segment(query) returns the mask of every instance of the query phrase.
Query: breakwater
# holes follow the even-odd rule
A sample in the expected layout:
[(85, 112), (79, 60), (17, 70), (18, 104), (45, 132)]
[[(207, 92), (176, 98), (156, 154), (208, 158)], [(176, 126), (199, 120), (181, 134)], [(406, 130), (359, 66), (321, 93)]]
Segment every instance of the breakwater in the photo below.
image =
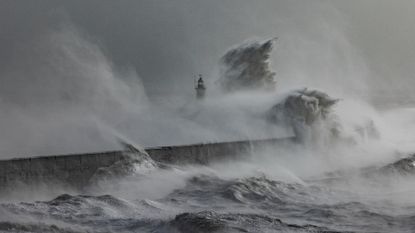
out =
[[(109, 167), (118, 162), (128, 158), (128, 150), (120, 150), (118, 151), (64, 155), (34, 157), (5, 160), (0, 160), (0, 188), (16, 182), (27, 183), (45, 182), (50, 183), (57, 182), (76, 187), (81, 187), (86, 185), (99, 168)], [(281, 145), (281, 144), (294, 142), (294, 138), (285, 138), (281, 139), (275, 139), (253, 140), (200, 144), (149, 148), (144, 149), (155, 162), (167, 164), (208, 164), (216, 161), (233, 159), (251, 154), (264, 147)]]

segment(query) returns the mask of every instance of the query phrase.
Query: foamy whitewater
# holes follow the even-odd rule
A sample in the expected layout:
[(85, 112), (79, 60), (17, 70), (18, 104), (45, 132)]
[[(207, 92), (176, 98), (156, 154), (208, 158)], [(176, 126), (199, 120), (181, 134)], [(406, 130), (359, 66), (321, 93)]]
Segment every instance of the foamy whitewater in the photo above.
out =
[[(109, 178), (96, 178), (94, 184), (82, 191), (66, 190), (60, 187), (19, 185), (7, 190), (2, 196), (0, 207), (0, 232), (194, 232), (413, 232), (415, 228), (415, 190), (412, 185), (415, 180), (415, 158), (410, 157), (414, 150), (415, 138), (409, 133), (414, 126), (415, 108), (391, 109), (379, 112), (364, 103), (342, 100), (325, 110), (317, 111), (322, 105), (323, 98), (330, 98), (323, 93), (307, 90), (299, 90), (280, 95), (252, 93), (222, 97), (222, 103), (213, 98), (200, 105), (188, 107), (193, 122), (202, 121), (199, 117), (206, 115), (220, 119), (231, 119), (235, 113), (245, 114), (246, 128), (237, 133), (229, 131), (229, 135), (244, 135), (248, 137), (281, 137), (301, 132), (305, 134), (299, 142), (283, 146), (263, 148), (262, 153), (250, 154), (247, 158), (205, 165), (161, 165), (139, 154), (128, 164), (107, 168), (123, 175)], [(312, 122), (310, 127), (301, 124), (300, 117), (312, 113), (313, 119), (303, 122)], [(274, 114), (279, 115), (282, 126), (274, 126), (269, 121), (272, 114), (271, 121), (277, 121)], [(256, 101), (251, 102), (242, 101), (254, 96)], [(312, 96), (317, 96), (321, 102), (317, 103)], [(276, 109), (284, 112), (275, 114)], [(289, 116), (286, 120), (281, 114)], [(402, 164), (393, 164), (399, 160)], [(219, 111), (225, 109), (230, 112)]]
[[(206, 78), (207, 92), (206, 98), (197, 100), (193, 95), (161, 96), (150, 98), (134, 69), (117, 67), (95, 43), (72, 25), (64, 25), (46, 33), (23, 48), (25, 59), (15, 58), (1, 78), (0, 95), (0, 127), (3, 133), (0, 142), (2, 159), (35, 155), (94, 152), (121, 149), (120, 139), (143, 147), (197, 143), (296, 137), (295, 142), (267, 147), (237, 159), (230, 159), (205, 165), (195, 164), (160, 164), (139, 151), (131, 152), (131, 160), (100, 169), (91, 180), (91, 184), (81, 190), (71, 190), (60, 184), (27, 184), (17, 183), (11, 187), (0, 187), (0, 232), (34, 232), (38, 233), (107, 232), (189, 233), (220, 232), (415, 232), (415, 135), (415, 106), (400, 106), (400, 102), (388, 103), (382, 102), (373, 107), (368, 99), (356, 93), (366, 88), (364, 83), (365, 69), (354, 63), (360, 60), (354, 56), (349, 44), (336, 37), (331, 41), (342, 41), (345, 51), (351, 52), (340, 59), (341, 66), (334, 66), (325, 60), (311, 62), (317, 66), (323, 64), (328, 66), (302, 70), (302, 66), (310, 61), (280, 62), (288, 66), (279, 73), (272, 70), (270, 65), (271, 51), (281, 41), (281, 49), (286, 52), (297, 45), (296, 35), (279, 39), (247, 41), (224, 52), (217, 73)], [(320, 51), (317, 44), (313, 51), (318, 55)], [(301, 46), (316, 44), (304, 42)]]
[[(7, 232), (413, 232), (415, 212), (415, 190), (412, 185), (415, 178), (414, 158), (410, 158), (403, 166), (392, 164), (404, 157), (409, 157), (414, 140), (408, 133), (413, 126), (414, 109), (394, 109), (376, 116), (380, 130), (380, 135), (388, 134), (390, 138), (380, 136), (373, 139), (356, 136), (355, 142), (341, 140), (329, 145), (301, 144), (264, 148), (263, 153), (253, 154), (247, 158), (203, 166), (159, 165), (147, 157), (131, 161), (128, 171), (122, 178), (116, 178), (97, 180), (95, 185), (81, 192), (60, 189), (56, 187), (13, 187), (12, 191), (2, 197), (0, 208), (0, 232)], [(62, 193), (54, 196), (53, 191)]]

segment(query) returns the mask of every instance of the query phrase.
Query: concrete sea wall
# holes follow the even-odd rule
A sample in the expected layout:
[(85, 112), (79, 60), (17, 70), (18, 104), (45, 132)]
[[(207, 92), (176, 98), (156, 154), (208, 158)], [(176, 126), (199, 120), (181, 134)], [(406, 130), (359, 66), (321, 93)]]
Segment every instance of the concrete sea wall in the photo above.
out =
[[(0, 160), (0, 188), (16, 182), (27, 183), (45, 182), (49, 183), (54, 182), (64, 183), (71, 186), (80, 187), (85, 186), (98, 169), (104, 167), (108, 167), (119, 161), (127, 159), (125, 151), (111, 151), (107, 152), (80, 154), (23, 158), (8, 160)], [(290, 143), (295, 139), (289, 138), (277, 139), (255, 140), (214, 143), (152, 148), (145, 149), (152, 159), (158, 162), (168, 164), (208, 164), (212, 162), (223, 160), (228, 160), (252, 153), (265, 146), (273, 146), (285, 143)]]
[(281, 138), (277, 139), (250, 140), (242, 141), (226, 142), (203, 144), (199, 144), (180, 146), (162, 147), (145, 149), (152, 159), (158, 162), (173, 164), (208, 164), (212, 162), (223, 160), (229, 160), (241, 157), (267, 146), (276, 146), (288, 143), (291, 143), (296, 139), (292, 138)]

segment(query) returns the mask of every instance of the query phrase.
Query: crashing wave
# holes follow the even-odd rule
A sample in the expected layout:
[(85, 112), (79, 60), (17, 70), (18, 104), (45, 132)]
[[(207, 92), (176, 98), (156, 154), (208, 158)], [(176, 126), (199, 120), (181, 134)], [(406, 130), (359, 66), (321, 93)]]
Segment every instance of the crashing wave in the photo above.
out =
[(287, 183), (270, 179), (263, 175), (237, 179), (225, 180), (219, 178), (215, 176), (201, 175), (188, 178), (186, 186), (171, 193), (168, 197), (170, 199), (180, 200), (182, 196), (197, 198), (198, 202), (203, 204), (210, 205), (213, 198), (215, 201), (228, 203), (231, 201), (235, 206), (254, 204), (256, 205), (261, 203), (268, 207), (273, 207), (277, 208), (282, 205), (285, 205), (289, 203), (297, 203), (300, 201), (308, 202), (307, 196), (303, 195), (306, 193), (311, 195), (315, 203), (318, 196), (326, 191), (312, 185), (308, 186), (295, 183)]
[(303, 140), (310, 128), (320, 122), (324, 122), (331, 134), (337, 136), (339, 132), (339, 126), (334, 115), (332, 113), (332, 108), (338, 101), (338, 99), (334, 99), (321, 91), (304, 89), (290, 93), (282, 102), (277, 104), (270, 109), (267, 114), (267, 117), (270, 122), (287, 126), (292, 127), (294, 133), (297, 138)]
[[(332, 139), (337, 139), (341, 138), (353, 141), (355, 139), (346, 136), (344, 128), (348, 126), (343, 125), (338, 116), (334, 113), (333, 108), (339, 101), (339, 99), (332, 98), (326, 93), (316, 90), (310, 90), (306, 88), (304, 89), (291, 92), (283, 101), (275, 105), (267, 112), (266, 117), (269, 122), (292, 128), (293, 131), (296, 137), (299, 141), (304, 141), (321, 137)], [(368, 120), (362, 125), (356, 125), (352, 126), (353, 130), (359, 135), (363, 137), (366, 136), (375, 138), (379, 136), (379, 134), (372, 120)]]
[(144, 149), (125, 142), (124, 141), (120, 141), (124, 148), (123, 159), (122, 159), (107, 167), (102, 167), (97, 170), (94, 175), (90, 180), (92, 184), (95, 184), (105, 180), (110, 180), (115, 178), (119, 178), (131, 175), (139, 174), (143, 174), (153, 170), (160, 167), (147, 153)]
[(247, 90), (272, 90), (275, 86), (275, 80), (274, 82), (275, 73), (270, 69), (269, 64), (270, 53), (271, 53), (275, 39), (271, 39), (264, 42), (256, 42), (240, 46), (230, 50), (221, 59), (221, 63), (223, 67), (223, 73), (221, 78), (218, 82), (222, 89), (226, 91)]
[(415, 154), (408, 157), (400, 159), (379, 169), (377, 173), (385, 174), (389, 174), (408, 175), (415, 175)]
[[(50, 201), (38, 201), (31, 203), (22, 202), (4, 205), (0, 205), (0, 209), (5, 210), (5, 213), (12, 213), (16, 216), (32, 216), (34, 220), (48, 220), (51, 222), (69, 222), (83, 225), (92, 221), (99, 221), (103, 219), (110, 219), (116, 217), (129, 217), (138, 215), (137, 211), (130, 202), (120, 199), (110, 195), (95, 196), (85, 195), (77, 195), (63, 194)], [(43, 231), (28, 231), (31, 232), (45, 232)]]

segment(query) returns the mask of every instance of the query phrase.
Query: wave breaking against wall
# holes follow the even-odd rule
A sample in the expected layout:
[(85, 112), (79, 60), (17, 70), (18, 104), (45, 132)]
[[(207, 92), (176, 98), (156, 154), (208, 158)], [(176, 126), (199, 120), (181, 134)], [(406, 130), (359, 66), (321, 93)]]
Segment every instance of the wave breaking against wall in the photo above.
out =
[(128, 144), (125, 150), (92, 153), (65, 155), (46, 156), (5, 160), (0, 161), (0, 188), (18, 182), (33, 184), (37, 182), (46, 183), (62, 183), (74, 188), (81, 188), (89, 184), (91, 179), (100, 169), (107, 168), (124, 161), (128, 161), (132, 157), (147, 154), (157, 163), (166, 164), (200, 164), (204, 165), (223, 160), (229, 160), (235, 158), (240, 158), (268, 146), (274, 146), (294, 142), (295, 138), (283, 138), (279, 139), (270, 139), (239, 141), (189, 145), (146, 148), (145, 151), (141, 151)]

